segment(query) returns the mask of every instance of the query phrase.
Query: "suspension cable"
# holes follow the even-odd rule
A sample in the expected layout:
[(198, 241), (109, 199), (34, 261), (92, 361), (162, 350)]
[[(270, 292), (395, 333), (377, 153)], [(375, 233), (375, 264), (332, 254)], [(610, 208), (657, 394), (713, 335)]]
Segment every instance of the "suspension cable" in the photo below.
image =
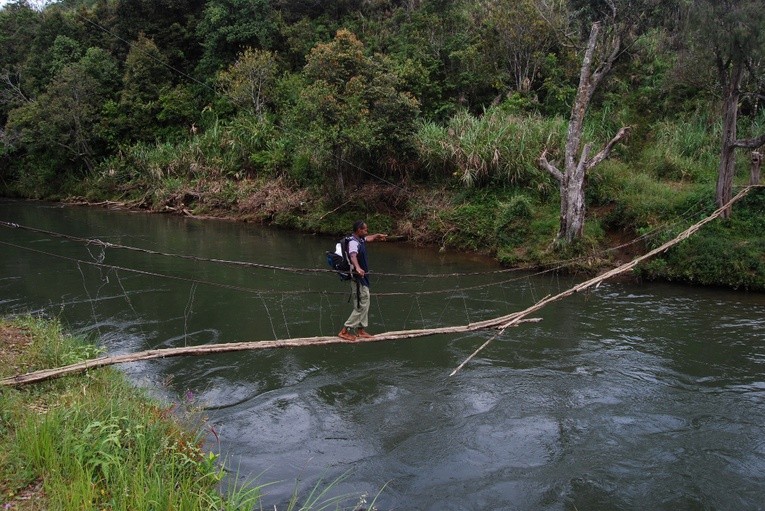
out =
[[(113, 243), (94, 238), (85, 238), (0, 220), (0, 226), (4, 227), (24, 230), (107, 248), (119, 249), (139, 252), (167, 257), (172, 257), (194, 261), (256, 268), (293, 273), (338, 273), (334, 270), (321, 268), (302, 268), (279, 266), (253, 262), (212, 258), (167, 252)], [(491, 275), (519, 272), (529, 270), (522, 268), (505, 268), (496, 270), (466, 272), (406, 274), (402, 273), (370, 272), (371, 275), (404, 278), (436, 278)], [(599, 254), (607, 254), (648, 239), (679, 224), (681, 220), (686, 219), (701, 201), (691, 207), (669, 226), (658, 227), (632, 240), (617, 246), (602, 250)], [(593, 256), (582, 256), (574, 258), (549, 262), (552, 270), (558, 270), (589, 259)]]
[[(263, 290), (199, 279), (184, 277), (108, 264), (69, 257), (0, 240), (0, 244), (80, 264), (84, 264), (96, 267), (139, 274), (149, 276), (197, 284), (201, 284), (260, 295), (266, 294), (277, 295), (302, 295), (311, 294), (334, 295), (347, 295), (348, 292), (316, 290)], [(409, 296), (432, 295), (451, 293), (458, 293), (502, 285), (559, 270), (562, 267), (556, 267), (510, 279), (471, 286), (450, 288), (439, 290), (407, 292), (377, 292), (374, 296)]]
[[(238, 266), (242, 266), (294, 273), (337, 273), (336, 270), (320, 268), (305, 268), (287, 267), (253, 262), (204, 257), (160, 251), (113, 243), (94, 238), (85, 238), (4, 221), (0, 221), (0, 226), (20, 229), (79, 242), (110, 248), (127, 250), (168, 257), (173, 257), (201, 262), (208, 262)], [(437, 278), (463, 276), (472, 276), (498, 274), (515, 272), (524, 270), (519, 268), (505, 268), (505, 269), (476, 272), (446, 273), (438, 274), (431, 273), (413, 274), (407, 274), (376, 272), (368, 272), (377, 276), (384, 276), (414, 278)]]

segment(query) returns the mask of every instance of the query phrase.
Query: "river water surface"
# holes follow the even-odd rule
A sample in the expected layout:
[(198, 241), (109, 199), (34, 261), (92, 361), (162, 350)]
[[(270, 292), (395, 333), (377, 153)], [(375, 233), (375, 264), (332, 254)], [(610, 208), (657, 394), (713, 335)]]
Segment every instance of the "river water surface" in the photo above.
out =
[[(121, 366), (132, 380), (163, 398), (204, 407), (215, 432), (207, 445), (226, 458), (231, 480), (268, 482), (263, 509), (284, 508), (295, 487), (302, 496), (322, 481), (334, 483), (328, 494), (351, 493), (349, 509), (363, 492), (381, 510), (464, 510), (765, 509), (765, 295), (667, 285), (606, 283), (593, 291), (551, 304), (537, 315), (543, 320), (506, 331), (453, 378), (447, 375), (492, 334), (487, 332), (367, 344), (300, 348), (169, 359)], [(89, 335), (113, 354), (155, 348), (334, 334), (350, 311), (347, 286), (332, 275), (225, 264), (208, 259), (243, 261), (281, 267), (323, 269), (331, 239), (268, 229), (244, 224), (0, 200), (0, 220), (19, 224), (20, 228), (0, 227), (0, 313), (40, 312), (61, 318), (71, 331)], [(491, 260), (392, 243), (373, 243), (368, 248), (373, 271), (371, 332), (458, 325), (515, 312), (578, 282), (578, 278), (503, 272)], [(88, 244), (52, 232), (195, 258), (191, 259)]]

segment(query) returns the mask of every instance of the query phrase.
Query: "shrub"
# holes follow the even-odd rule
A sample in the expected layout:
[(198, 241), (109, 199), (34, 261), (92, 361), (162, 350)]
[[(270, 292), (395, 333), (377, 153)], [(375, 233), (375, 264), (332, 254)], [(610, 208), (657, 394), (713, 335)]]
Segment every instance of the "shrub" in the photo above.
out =
[(512, 195), (509, 201), (498, 203), (496, 216), (494, 220), (494, 233), (497, 245), (510, 245), (514, 246), (522, 243), (528, 232), (529, 226), (529, 221), (532, 217), (533, 211), (532, 200), (527, 196), (522, 194)]
[[(707, 225), (692, 237), (671, 249), (666, 255), (643, 264), (638, 270), (638, 274), (645, 278), (657, 278), (708, 285), (721, 285), (752, 290), (765, 290), (765, 214), (765, 194), (755, 192), (733, 207), (732, 217), (725, 221), (719, 220)], [(710, 200), (705, 198), (705, 204), (708, 210), (715, 208)]]

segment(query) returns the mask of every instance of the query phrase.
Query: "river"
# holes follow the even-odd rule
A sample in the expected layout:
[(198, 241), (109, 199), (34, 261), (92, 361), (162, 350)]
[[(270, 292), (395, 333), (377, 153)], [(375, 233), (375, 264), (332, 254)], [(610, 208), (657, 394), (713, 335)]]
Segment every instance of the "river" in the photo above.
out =
[[(493, 333), (485, 332), (378, 343), (244, 352), (133, 363), (121, 367), (133, 381), (163, 399), (203, 407), (211, 425), (207, 446), (220, 453), (231, 470), (227, 482), (277, 482), (265, 488), (264, 509), (283, 509), (295, 488), (305, 497), (315, 485), (330, 484), (329, 495), (350, 493), (349, 509), (364, 492), (379, 510), (474, 510), (763, 509), (765, 505), (765, 294), (650, 283), (606, 282), (596, 289), (552, 304), (537, 314), (541, 321), (509, 329), (452, 378), (448, 374)], [(168, 347), (333, 334), (339, 330), (350, 309), (347, 284), (330, 274), (284, 271), (277, 268), (322, 269), (330, 238), (270, 229), (248, 224), (63, 206), (56, 204), (0, 200), (0, 220), (21, 226), (0, 228), (0, 314), (31, 312), (59, 317), (71, 332), (88, 335), (113, 354)], [(370, 332), (464, 324), (520, 310), (583, 279), (504, 271), (488, 258), (396, 243), (372, 243), (368, 247), (373, 275)], [(142, 251), (83, 242), (75, 237), (123, 245)], [(256, 263), (267, 267), (227, 264), (212, 259)]]

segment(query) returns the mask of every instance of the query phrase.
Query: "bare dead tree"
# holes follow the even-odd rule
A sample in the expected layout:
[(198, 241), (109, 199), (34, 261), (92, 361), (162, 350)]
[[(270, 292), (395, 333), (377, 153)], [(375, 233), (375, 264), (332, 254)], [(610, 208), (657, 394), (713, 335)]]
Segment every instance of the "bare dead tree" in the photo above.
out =
[[(737, 131), (738, 117), (742, 83), (747, 67), (747, 60), (742, 58), (724, 57), (721, 52), (717, 52), (715, 58), (718, 74), (724, 97), (722, 109), (723, 122), (721, 155), (718, 173), (718, 180), (716, 190), (716, 201), (718, 206), (728, 203), (732, 195), (732, 190), (735, 173), (735, 152), (736, 148), (755, 149), (765, 144), (765, 133), (757, 137), (739, 140)], [(725, 219), (730, 216), (731, 212), (729, 208), (724, 214)]]
[(568, 127), (564, 157), (563, 170), (559, 169), (555, 163), (548, 160), (546, 148), (539, 159), (539, 165), (553, 176), (559, 182), (560, 198), (560, 227), (557, 237), (558, 241), (570, 242), (582, 236), (585, 219), (585, 178), (587, 171), (608, 158), (614, 146), (628, 135), (630, 127), (623, 127), (598, 153), (591, 157), (592, 143), (587, 143), (581, 150), (584, 119), (594, 93), (611, 69), (621, 50), (621, 39), (618, 33), (614, 33), (610, 39), (603, 42), (604, 57), (597, 67), (593, 69), (601, 25), (599, 21), (592, 25), (580, 72), (580, 80)]
[[(731, 1), (709, 0), (694, 0), (689, 5), (686, 35), (687, 57), (702, 62), (707, 61), (710, 70), (716, 71), (718, 83), (715, 88), (721, 93), (721, 112), (722, 128), (718, 177), (715, 195), (717, 205), (721, 206), (728, 203), (731, 197), (736, 167), (736, 149), (754, 150), (765, 144), (765, 133), (758, 133), (756, 127), (748, 138), (741, 138), (737, 130), (742, 99), (752, 97), (756, 111), (760, 88), (757, 84), (764, 74), (763, 57), (765, 53), (765, 33), (762, 29), (765, 18), (761, 0), (741, 0)], [(731, 212), (727, 209), (724, 216), (728, 217)]]

